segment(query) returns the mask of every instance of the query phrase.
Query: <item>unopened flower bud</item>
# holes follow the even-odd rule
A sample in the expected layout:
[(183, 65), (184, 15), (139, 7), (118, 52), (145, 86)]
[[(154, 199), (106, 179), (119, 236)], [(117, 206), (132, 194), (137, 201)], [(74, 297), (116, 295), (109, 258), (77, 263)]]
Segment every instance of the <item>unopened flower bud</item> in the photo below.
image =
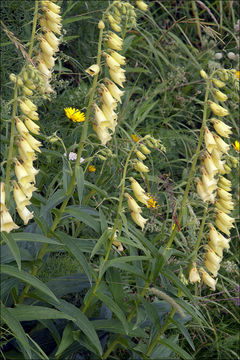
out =
[(105, 24), (104, 23), (101, 19), (98, 24), (98, 28), (100, 29), (104, 29), (105, 28)]

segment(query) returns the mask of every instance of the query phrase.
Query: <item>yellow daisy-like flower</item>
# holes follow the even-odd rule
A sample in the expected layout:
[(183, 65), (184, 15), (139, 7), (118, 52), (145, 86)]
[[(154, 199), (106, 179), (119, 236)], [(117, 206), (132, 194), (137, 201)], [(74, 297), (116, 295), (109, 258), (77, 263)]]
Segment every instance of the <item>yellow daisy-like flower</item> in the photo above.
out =
[(133, 134), (131, 136), (134, 142), (138, 142), (140, 139), (137, 135)]
[(91, 172), (95, 172), (96, 170), (95, 166), (91, 165), (88, 167), (88, 171)]
[(64, 108), (65, 113), (68, 118), (74, 122), (81, 122), (85, 121), (85, 114), (81, 112), (80, 111), (80, 110), (70, 107), (66, 107), (68, 108)]
[(240, 71), (238, 69), (235, 74), (238, 80), (240, 80)]
[(232, 144), (235, 150), (239, 152), (240, 152), (240, 143), (236, 140), (234, 144)]
[(155, 208), (159, 207), (159, 206), (152, 196), (150, 195), (152, 194), (147, 193), (147, 194), (149, 198), (147, 208)]

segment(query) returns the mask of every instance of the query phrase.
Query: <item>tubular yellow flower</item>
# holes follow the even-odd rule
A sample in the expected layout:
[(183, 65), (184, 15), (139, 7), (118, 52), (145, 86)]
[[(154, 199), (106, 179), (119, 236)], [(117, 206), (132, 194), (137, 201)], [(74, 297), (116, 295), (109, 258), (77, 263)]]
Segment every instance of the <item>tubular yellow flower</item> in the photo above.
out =
[(232, 228), (230, 227), (235, 227), (232, 225), (235, 219), (231, 217), (225, 213), (221, 211), (217, 211), (217, 218), (226, 226)]
[(49, 9), (48, 8), (45, 12), (47, 18), (49, 22), (52, 22), (58, 24), (61, 22), (61, 16), (58, 14)]
[(214, 94), (217, 99), (222, 102), (225, 102), (228, 98), (228, 96), (219, 90), (215, 89), (213, 90), (214, 92)]
[(210, 176), (209, 175), (204, 167), (201, 168), (202, 176), (202, 183), (204, 187), (205, 192), (210, 193), (212, 193), (215, 189), (216, 191), (217, 185), (217, 180)]
[(139, 150), (135, 150), (135, 152), (137, 156), (140, 160), (146, 160), (146, 156), (140, 151)]
[(93, 125), (93, 128), (101, 142), (102, 145), (106, 145), (107, 142), (111, 140), (111, 136), (110, 134), (105, 126), (97, 125)]
[(31, 204), (28, 197), (26, 197), (26, 196), (19, 186), (16, 181), (13, 181), (13, 193), (14, 199), (18, 208), (22, 209), (26, 206)]
[(53, 56), (55, 51), (54, 50), (52, 47), (45, 38), (41, 38), (40, 40), (40, 44), (41, 50), (49, 56)]
[(219, 268), (220, 270), (220, 265), (217, 265), (209, 261), (210, 260), (205, 259), (204, 263), (206, 267), (211, 273), (214, 277), (216, 277), (218, 273)]
[(125, 57), (121, 55), (117, 52), (113, 50), (109, 50), (110, 55), (121, 65), (125, 65), (126, 63), (126, 59)]
[(224, 87), (225, 85), (226, 84), (222, 81), (218, 79), (215, 78), (212, 80), (215, 85), (220, 88)]
[(145, 205), (148, 206), (149, 198), (145, 191), (135, 179), (131, 177), (130, 179), (131, 183), (131, 187), (133, 191), (134, 195), (138, 201), (139, 201)]
[(206, 72), (202, 69), (200, 72), (201, 77), (206, 80), (208, 79), (208, 76)]
[(228, 151), (230, 147), (230, 145), (229, 145), (216, 134), (212, 135), (214, 136), (215, 141), (217, 145), (217, 149), (223, 152), (224, 153), (228, 153)]
[(150, 154), (151, 152), (145, 145), (141, 144), (140, 147), (141, 152), (145, 154), (146, 155)]
[(120, 64), (110, 55), (104, 52), (103, 55), (104, 56), (105, 56), (107, 64), (109, 68), (115, 71), (120, 68)]
[(86, 72), (92, 76), (94, 76), (98, 74), (100, 70), (100, 68), (98, 64), (94, 64), (92, 65), (87, 69), (84, 71)]
[(217, 217), (215, 220), (215, 223), (218, 229), (228, 236), (230, 236), (230, 234), (229, 227), (225, 226)]
[(133, 198), (127, 193), (126, 193), (123, 195), (127, 198), (128, 204), (128, 206), (130, 210), (131, 211), (135, 213), (140, 213), (142, 212), (141, 208)]
[(61, 7), (59, 5), (55, 4), (51, 1), (49, 1), (47, 5), (48, 8), (52, 11), (57, 14), (59, 14), (61, 10)]
[(26, 140), (32, 148), (33, 149), (37, 151), (37, 152), (41, 152), (42, 151), (38, 148), (43, 145), (42, 144), (42, 143), (37, 140), (31, 135), (29, 134), (31, 133), (27, 133), (27, 135), (25, 137)]
[(26, 137), (26, 136), (29, 132), (27, 128), (21, 120), (17, 117), (15, 117), (15, 119), (16, 127), (18, 131), (21, 136)]
[(17, 160), (15, 162), (15, 173), (17, 177), (19, 183), (23, 186), (31, 181), (31, 176), (29, 176), (23, 165)]
[(234, 208), (234, 203), (230, 200), (225, 200), (221, 198), (218, 200), (221, 205), (221, 207), (222, 205), (224, 209), (225, 208), (229, 210), (233, 210)]
[(41, 73), (47, 78), (49, 78), (51, 75), (51, 71), (49, 70), (47, 65), (41, 60), (40, 60), (38, 64), (38, 68)]
[(56, 53), (59, 49), (58, 48), (59, 43), (59, 39), (55, 36), (53, 32), (49, 30), (48, 29), (45, 33), (45, 38), (50, 45), (54, 50)]
[(91, 172), (95, 172), (96, 171), (96, 167), (92, 165), (91, 164), (88, 168), (88, 171)]
[(124, 91), (122, 91), (110, 80), (106, 78), (105, 81), (107, 83), (108, 87), (108, 89), (111, 94), (118, 102), (122, 103), (121, 98), (122, 95), (123, 97)]
[(218, 266), (222, 260), (222, 258), (217, 255), (211, 248), (207, 247), (206, 259), (211, 263), (212, 263), (216, 266)]
[(213, 148), (217, 146), (212, 133), (211, 133), (207, 127), (204, 128), (205, 132), (204, 139), (206, 147), (209, 153), (211, 153), (213, 149)]
[(135, 170), (139, 171), (140, 172), (149, 172), (149, 168), (140, 161), (136, 161), (136, 163), (134, 165)]
[(109, 108), (112, 110), (116, 109), (117, 105), (117, 101), (113, 98), (109, 90), (102, 84), (101, 86), (100, 93), (102, 97), (103, 101), (107, 106)]
[(131, 216), (134, 222), (142, 228), (142, 232), (144, 229), (145, 223), (149, 220), (144, 218), (139, 214), (141, 213), (131, 212)]
[[(219, 247), (223, 248), (228, 249), (230, 248), (229, 243), (230, 240), (226, 238), (217, 231), (215, 227), (211, 224), (210, 225), (209, 240), (210, 238), (209, 247), (210, 245), (217, 254), (217, 251), (212, 247)], [(220, 254), (217, 255), (221, 256)]]
[(20, 228), (14, 223), (12, 218), (10, 214), (7, 209), (2, 209), (4, 210), (0, 212), (0, 228), (1, 232), (4, 231), (8, 233), (10, 233), (12, 230)]
[(189, 273), (189, 282), (193, 284), (194, 283), (199, 282), (201, 281), (199, 273), (196, 266), (196, 265), (195, 261), (192, 265), (192, 266)]
[(34, 217), (33, 212), (31, 212), (25, 207), (21, 208), (17, 208), (17, 211), (19, 215), (24, 222), (24, 225), (27, 225), (30, 219), (32, 219)]
[(74, 122), (81, 122), (85, 121), (85, 114), (81, 112), (77, 109), (70, 107), (66, 107), (68, 108), (64, 108), (65, 113), (68, 118)]
[(144, 11), (145, 12), (147, 10), (148, 6), (145, 2), (141, 0), (137, 0), (136, 3), (136, 4), (140, 10)]
[(30, 119), (26, 117), (23, 117), (25, 124), (29, 131), (30, 131), (34, 134), (39, 134), (40, 130), (40, 127), (36, 124)]
[(215, 207), (219, 210), (226, 213), (227, 214), (228, 214), (232, 211), (226, 208), (221, 204), (220, 200), (217, 200), (215, 203)]
[(61, 35), (61, 29), (62, 25), (59, 23), (58, 25), (56, 22), (52, 22), (46, 19), (45, 20), (44, 22), (42, 19), (42, 23), (41, 27), (42, 25), (44, 26), (48, 29), (54, 32), (59, 35)]
[(28, 107), (29, 107), (31, 111), (37, 111), (38, 108), (37, 107), (30, 99), (26, 98), (25, 97), (24, 102)]
[(107, 39), (107, 46), (111, 48), (112, 49), (120, 51), (122, 50), (122, 38), (120, 42), (120, 40), (116, 40), (113, 36), (108, 36)]
[(119, 85), (119, 86), (123, 88), (123, 84), (126, 80), (125, 73), (124, 75), (124, 70), (122, 69), (117, 70), (119, 71), (114, 71), (110, 69), (109, 71), (110, 75), (110, 76), (115, 83)]
[(223, 117), (229, 115), (229, 114), (228, 110), (217, 104), (209, 100), (208, 102), (213, 113), (218, 116)]
[(207, 171), (210, 176), (215, 176), (213, 175), (217, 174), (218, 170), (213, 161), (212, 157), (207, 153), (205, 155), (204, 161), (204, 165)]
[(200, 268), (200, 271), (202, 275), (202, 279), (204, 283), (210, 287), (214, 292), (216, 288), (217, 278), (216, 280), (211, 277), (203, 268)]
[(24, 184), (24, 187), (20, 182), (19, 184), (22, 190), (26, 196), (26, 197), (30, 199), (32, 197), (32, 193), (38, 189), (33, 185), (34, 184), (28, 183)]
[(239, 152), (240, 152), (240, 143), (236, 140), (234, 144), (232, 144), (235, 150)]
[(222, 189), (218, 187), (217, 190), (218, 196), (225, 201), (231, 201), (232, 199), (232, 195), (228, 192), (223, 189)]
[(220, 120), (213, 118), (212, 117), (211, 121), (213, 124), (214, 128), (218, 134), (224, 137), (227, 137), (227, 139), (232, 132), (231, 129), (231, 127), (225, 124), (225, 123)]

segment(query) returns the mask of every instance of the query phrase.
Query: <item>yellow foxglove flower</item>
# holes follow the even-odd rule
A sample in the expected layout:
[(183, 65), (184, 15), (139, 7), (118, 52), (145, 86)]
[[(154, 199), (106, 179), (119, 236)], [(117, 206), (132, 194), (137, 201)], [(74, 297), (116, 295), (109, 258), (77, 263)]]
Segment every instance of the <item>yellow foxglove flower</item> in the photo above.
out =
[(231, 191), (231, 186), (228, 186), (220, 182), (218, 182), (218, 187), (226, 191), (230, 191), (229, 192)]
[(61, 7), (60, 6), (56, 4), (51, 1), (48, 1), (47, 7), (52, 11), (57, 14), (59, 14), (61, 10)]
[(216, 103), (213, 102), (209, 100), (208, 102), (210, 105), (210, 107), (213, 113), (218, 116), (223, 117), (229, 115), (229, 114), (228, 110), (224, 108)]
[(46, 62), (44, 62), (40, 60), (38, 64), (38, 68), (41, 73), (47, 78), (49, 78), (51, 75), (51, 71), (50, 71), (45, 63)]
[(235, 150), (239, 152), (240, 150), (240, 143), (236, 140), (234, 144), (232, 144)]
[(229, 227), (225, 226), (217, 217), (215, 220), (215, 223), (218, 229), (228, 236), (230, 236), (230, 234)]
[(197, 192), (199, 196), (202, 200), (203, 202), (208, 201), (214, 202), (212, 201), (214, 201), (214, 197), (211, 196), (214, 194), (211, 194), (207, 191), (205, 189), (202, 182), (199, 178), (196, 178), (197, 186), (196, 185), (197, 189)]
[(226, 178), (222, 176), (220, 176), (219, 179), (219, 183), (221, 183), (225, 185), (226, 186), (232, 187), (231, 186), (231, 181)]
[(4, 210), (5, 208), (5, 183), (1, 182), (0, 183), (0, 211)]
[(111, 94), (118, 102), (122, 103), (121, 98), (122, 95), (123, 97), (124, 91), (121, 91), (111, 80), (107, 79), (105, 79), (106, 84), (107, 82), (108, 88), (108, 89)]
[(10, 214), (7, 209), (2, 209), (4, 210), (0, 212), (0, 228), (1, 232), (4, 231), (8, 233), (10, 233), (12, 230), (20, 228), (14, 223), (12, 218)]
[(92, 65), (87, 69), (84, 71), (86, 72), (92, 76), (94, 76), (98, 74), (100, 70), (100, 68), (98, 64), (94, 64)]
[(29, 144), (32, 148), (33, 149), (37, 151), (37, 152), (41, 152), (42, 151), (38, 148), (43, 145), (42, 144), (42, 143), (34, 138), (32, 135), (31, 136), (29, 132), (25, 137), (25, 138)]
[(107, 122), (107, 120), (103, 112), (98, 106), (97, 104), (93, 104), (93, 105), (95, 112), (95, 121), (98, 126), (102, 125), (100, 124), (106, 122)]
[(24, 186), (25, 185), (31, 181), (31, 176), (29, 176), (27, 172), (21, 163), (17, 160), (15, 162), (15, 173), (17, 177), (19, 183)]
[(223, 122), (220, 120), (213, 118), (211, 120), (213, 123), (213, 125), (217, 133), (222, 136), (228, 138), (230, 133), (232, 133), (231, 128), (231, 127), (227, 125)]
[(17, 117), (15, 117), (15, 119), (16, 127), (18, 131), (21, 136), (26, 137), (29, 132), (27, 128), (21, 120)]
[(131, 212), (131, 216), (134, 222), (142, 228), (142, 232), (144, 229), (145, 223), (149, 220), (144, 218), (139, 214), (141, 213)]
[(111, 48), (112, 49), (120, 51), (122, 50), (122, 39), (120, 40), (115, 39), (113, 36), (108, 36), (107, 39), (107, 46)]
[(31, 111), (37, 111), (38, 108), (37, 107), (30, 99), (26, 98), (25, 100), (24, 98), (24, 103), (29, 107)]
[(227, 213), (225, 214), (229, 214), (231, 211), (228, 209), (223, 207), (220, 201), (221, 200), (217, 200), (214, 205), (215, 205), (216, 208), (221, 211)]
[(225, 208), (229, 210), (233, 210), (234, 208), (234, 203), (232, 201), (228, 200), (227, 201), (221, 198), (220, 197), (219, 202), (224, 208)]
[(140, 161), (136, 161), (136, 163), (134, 165), (135, 170), (139, 171), (140, 172), (149, 172), (149, 168)]
[(126, 59), (125, 57), (121, 55), (117, 52), (113, 50), (109, 50), (110, 55), (121, 65), (125, 65), (126, 63)]
[(212, 152), (211, 157), (214, 163), (214, 164), (218, 170), (221, 174), (225, 174), (226, 172), (224, 167), (225, 161), (221, 161), (216, 153), (215, 148)]
[(139, 150), (135, 150), (135, 152), (137, 156), (140, 160), (146, 160), (146, 156), (140, 151)]
[(232, 225), (235, 220), (235, 219), (231, 217), (225, 213), (221, 211), (217, 211), (217, 219), (218, 219), (226, 226), (232, 228), (230, 227), (235, 227)]
[(54, 32), (59, 35), (61, 35), (61, 28), (62, 26), (59, 22), (59, 24), (55, 22), (52, 22), (46, 19), (45, 20), (44, 22), (42, 19), (42, 25), (46, 27), (46, 29), (48, 29)]
[(48, 30), (45, 33), (45, 38), (48, 42), (50, 45), (54, 50), (56, 53), (59, 49), (58, 50), (59, 40), (52, 31)]
[(227, 95), (220, 91), (221, 90), (214, 89), (213, 92), (214, 90), (214, 94), (217, 99), (222, 102), (224, 102), (228, 99)]
[(30, 199), (32, 197), (32, 193), (38, 189), (34, 186), (34, 185), (30, 183), (27, 183), (23, 186), (22, 184), (19, 184), (22, 190), (26, 196), (26, 197)]
[(216, 134), (212, 135), (214, 136), (215, 141), (217, 145), (217, 149), (218, 149), (224, 153), (228, 153), (228, 151), (230, 147), (230, 145), (228, 145), (224, 140), (223, 141), (221, 137)]
[(222, 260), (222, 258), (217, 255), (212, 249), (208, 247), (207, 249), (206, 258), (210, 263), (214, 264), (215, 267), (219, 266), (219, 265)]
[(206, 72), (202, 69), (200, 72), (201, 77), (206, 80), (208, 79), (208, 76)]
[(18, 208), (22, 209), (26, 206), (31, 204), (28, 197), (26, 197), (26, 196), (19, 186), (16, 181), (13, 181), (13, 193), (14, 199)]
[(130, 211), (137, 213), (141, 213), (142, 212), (141, 208), (133, 198), (127, 193), (126, 193), (123, 195), (127, 198), (128, 204), (128, 208), (129, 206)]
[(61, 23), (61, 16), (58, 14), (49, 9), (48, 8), (45, 12), (47, 18), (49, 22), (52, 22), (57, 24)]
[(145, 154), (146, 155), (150, 154), (151, 152), (145, 145), (141, 144), (140, 147), (141, 152)]
[(40, 130), (40, 127), (36, 124), (30, 119), (28, 117), (24, 117), (24, 120), (25, 124), (29, 131), (30, 131), (34, 134), (39, 134)]
[(123, 69), (119, 69), (118, 71), (114, 71), (110, 69), (109, 71), (110, 75), (110, 76), (114, 82), (120, 86), (121, 87), (123, 87), (123, 83), (127, 80), (126, 79)]
[(31, 109), (21, 100), (19, 100), (20, 108), (23, 113), (27, 115), (31, 112)]
[[(53, 56), (49, 56), (42, 52), (40, 58), (39, 57), (39, 62), (43, 62), (48, 69), (52, 69), (54, 67), (55, 63), (55, 58)], [(40, 71), (42, 70), (40, 69), (39, 69)]]
[(111, 141), (111, 136), (106, 127), (102, 127), (97, 125), (93, 125), (93, 128), (96, 133), (102, 144), (102, 145), (106, 145), (106, 144), (110, 139)]
[(147, 10), (148, 6), (145, 2), (141, 0), (137, 0), (136, 3), (136, 4), (140, 10), (144, 11), (145, 12)]
[(203, 167), (201, 168), (202, 176), (202, 181), (204, 188), (205, 191), (210, 194), (211, 193), (215, 190), (216, 190), (217, 186), (217, 180), (213, 178), (215, 177), (210, 177), (205, 168)]
[(35, 160), (35, 154), (33, 149), (27, 141), (27, 140), (22, 137), (19, 140), (19, 146), (18, 150), (20, 155), (23, 160), (28, 159), (29, 159), (30, 157), (31, 161)]
[(26, 208), (28, 207), (25, 207), (21, 208), (17, 208), (17, 211), (19, 215), (24, 222), (24, 225), (27, 225), (30, 219), (32, 219), (34, 217), (33, 212), (31, 212)]
[(55, 51), (54, 50), (52, 47), (45, 38), (41, 38), (40, 40), (40, 44), (41, 50), (49, 56), (53, 56)]
[(218, 273), (219, 268), (220, 270), (220, 265), (217, 265), (213, 263), (206, 259), (205, 259), (204, 263), (206, 267), (214, 277), (216, 277)]
[(114, 121), (112, 120), (116, 120), (118, 115), (104, 103), (102, 105), (102, 111), (107, 121), (112, 122)]
[(100, 93), (101, 93), (103, 101), (111, 110), (114, 110), (117, 106), (117, 102), (112, 96), (109, 90), (102, 84), (101, 87)]
[(211, 151), (212, 153), (213, 148), (217, 146), (212, 133), (211, 133), (207, 127), (204, 128), (205, 132), (204, 139), (206, 147), (209, 153), (211, 154)]
[(201, 281), (199, 273), (196, 266), (196, 263), (193, 263), (189, 273), (189, 282), (193, 284), (194, 283), (199, 282)]
[(216, 288), (217, 278), (216, 280), (211, 277), (203, 268), (200, 268), (200, 271), (202, 275), (202, 279), (204, 283), (210, 287), (214, 292)]
[(120, 64), (110, 55), (104, 52), (103, 55), (105, 56), (107, 64), (109, 68), (115, 71), (119, 69), (120, 68)]
[(217, 174), (218, 170), (214, 163), (214, 162), (211, 156), (207, 153), (205, 155), (204, 161), (204, 165), (207, 171), (210, 176), (215, 176), (213, 175)]
[[(226, 238), (216, 230), (216, 229), (211, 223), (210, 225), (210, 229), (209, 236), (210, 240), (209, 245), (210, 243), (216, 245), (214, 246), (219, 246), (223, 248), (228, 249), (230, 248), (229, 243), (230, 240)], [(211, 245), (209, 246), (213, 247)]]
[(111, 22), (110, 24), (113, 30), (117, 32), (121, 32), (122, 30), (122, 28), (114, 22)]
[(220, 88), (224, 87), (225, 85), (226, 84), (222, 81), (218, 79), (215, 78), (212, 80), (214, 84), (215, 85)]
[(232, 199), (232, 195), (228, 192), (220, 188), (218, 188), (217, 191), (219, 197), (225, 201), (231, 201)]
[(131, 187), (133, 191), (134, 195), (138, 201), (139, 201), (147, 206), (148, 206), (149, 198), (146, 193), (145, 191), (135, 179), (131, 177), (130, 179), (131, 183)]
[(35, 185), (35, 177), (39, 172), (40, 170), (35, 169), (32, 164), (24, 163), (23, 161), (23, 165), (25, 169), (29, 175), (30, 177), (31, 175), (31, 183), (32, 181)]

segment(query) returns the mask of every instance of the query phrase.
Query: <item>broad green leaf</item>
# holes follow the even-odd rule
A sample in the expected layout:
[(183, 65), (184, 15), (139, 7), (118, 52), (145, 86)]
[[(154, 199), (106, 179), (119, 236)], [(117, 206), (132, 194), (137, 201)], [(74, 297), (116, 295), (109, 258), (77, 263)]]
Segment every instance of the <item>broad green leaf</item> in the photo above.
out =
[(45, 208), (44, 209), (45, 212), (47, 212), (52, 209), (56, 207), (58, 205), (63, 202), (63, 201), (66, 197), (66, 194), (64, 190), (60, 189), (53, 193), (53, 194), (48, 200)]
[(178, 345), (174, 342), (169, 339), (165, 339), (167, 338), (163, 339), (159, 339), (158, 342), (161, 344), (163, 344), (168, 347), (177, 354), (183, 359), (188, 360), (192, 360), (192, 356), (191, 356), (184, 350)]
[[(125, 335), (126, 333), (121, 322), (117, 319), (110, 319), (106, 320), (95, 320), (91, 322), (96, 330), (101, 330), (108, 331), (114, 333)], [(128, 335), (132, 337), (147, 337), (147, 335), (144, 331), (144, 330), (139, 327), (135, 329), (131, 329), (131, 324), (129, 324), (129, 328), (130, 327)]]
[(21, 257), (19, 249), (17, 244), (13, 236), (9, 232), (9, 234), (2, 232), (2, 236), (4, 240), (8, 246), (12, 253), (17, 264), (19, 270), (21, 270)]
[(99, 339), (95, 330), (92, 324), (88, 319), (78, 308), (71, 304), (63, 300), (60, 300), (60, 305), (56, 305), (55, 307), (67, 314), (71, 316), (75, 319), (74, 322), (79, 328), (87, 337), (89, 340), (97, 350), (99, 355), (102, 355), (102, 348)]
[(44, 283), (34, 276), (22, 270), (20, 271), (16, 268), (12, 266), (8, 265), (1, 265), (1, 272), (9, 275), (19, 279), (31, 285), (36, 288), (40, 291), (47, 295), (55, 301), (58, 302), (58, 300), (53, 293)]
[(122, 323), (126, 334), (128, 334), (129, 330), (129, 327), (125, 316), (123, 312), (119, 306), (117, 305), (113, 299), (99, 291), (98, 290), (95, 294), (96, 297), (101, 300), (104, 304), (108, 306), (118, 318)]
[(64, 351), (74, 342), (73, 333), (73, 327), (71, 323), (70, 323), (66, 325), (63, 332), (61, 341), (56, 353), (55, 356), (57, 356), (59, 355)]
[(16, 305), (16, 307), (14, 308), (10, 308), (9, 310), (13, 317), (14, 316), (17, 320), (22, 321), (28, 321), (44, 319), (66, 319), (74, 321), (74, 319), (70, 316), (54, 309), (46, 307), (41, 306), (21, 305)]
[(109, 267), (113, 267), (119, 269), (120, 269), (127, 272), (127, 273), (131, 273), (135, 275), (137, 277), (139, 277), (145, 280), (147, 280), (146, 275), (137, 267), (136, 266), (125, 263), (114, 263), (108, 266)]
[(70, 236), (64, 234), (64, 235), (59, 238), (68, 250), (75, 258), (79, 263), (83, 270), (86, 274), (90, 282), (91, 282), (92, 278), (91, 273), (91, 269), (85, 257), (81, 251), (80, 245), (79, 243), (74, 241)]
[(100, 223), (97, 221), (91, 216), (82, 210), (81, 207), (68, 207), (65, 209), (65, 213), (73, 216), (77, 219), (81, 221), (93, 229), (98, 233), (100, 232)]
[(112, 233), (112, 230), (110, 229), (106, 229), (99, 239), (98, 240), (93, 249), (91, 253), (90, 258), (92, 258), (99, 250), (103, 245), (104, 247), (104, 245), (107, 240), (109, 241), (109, 239)]
[(15, 335), (16, 338), (23, 347), (27, 353), (30, 359), (31, 359), (31, 351), (29, 343), (26, 335), (20, 323), (10, 312), (8, 308), (6, 308), (1, 302), (1, 319), (6, 323), (9, 328)]
[(19, 281), (15, 278), (10, 278), (8, 279), (2, 280), (0, 284), (0, 298), (2, 299), (7, 295), (9, 294), (11, 290), (18, 282)]
[(53, 244), (59, 245), (59, 241), (58, 243), (56, 240), (49, 238), (37, 233), (19, 232), (20, 233), (15, 233), (11, 234), (14, 240), (17, 241), (22, 241), (37, 242)]
[(57, 297), (61, 297), (68, 294), (72, 293), (73, 294), (80, 292), (84, 289), (88, 289), (90, 287), (90, 283), (86, 275), (81, 273), (78, 273), (66, 276), (65, 276), (50, 280), (46, 285), (49, 287), (56, 296)]
[[(2, 245), (4, 246), (0, 246), (0, 263), (3, 264), (7, 264), (15, 261), (14, 255), (13, 255), (11, 251), (7, 245)], [(34, 259), (32, 255), (25, 249), (20, 247), (19, 249), (21, 258), (21, 261), (34, 261)]]
[(78, 165), (78, 166), (75, 167), (75, 172), (77, 187), (79, 203), (80, 206), (81, 204), (83, 195), (84, 185), (84, 175), (82, 167)]

